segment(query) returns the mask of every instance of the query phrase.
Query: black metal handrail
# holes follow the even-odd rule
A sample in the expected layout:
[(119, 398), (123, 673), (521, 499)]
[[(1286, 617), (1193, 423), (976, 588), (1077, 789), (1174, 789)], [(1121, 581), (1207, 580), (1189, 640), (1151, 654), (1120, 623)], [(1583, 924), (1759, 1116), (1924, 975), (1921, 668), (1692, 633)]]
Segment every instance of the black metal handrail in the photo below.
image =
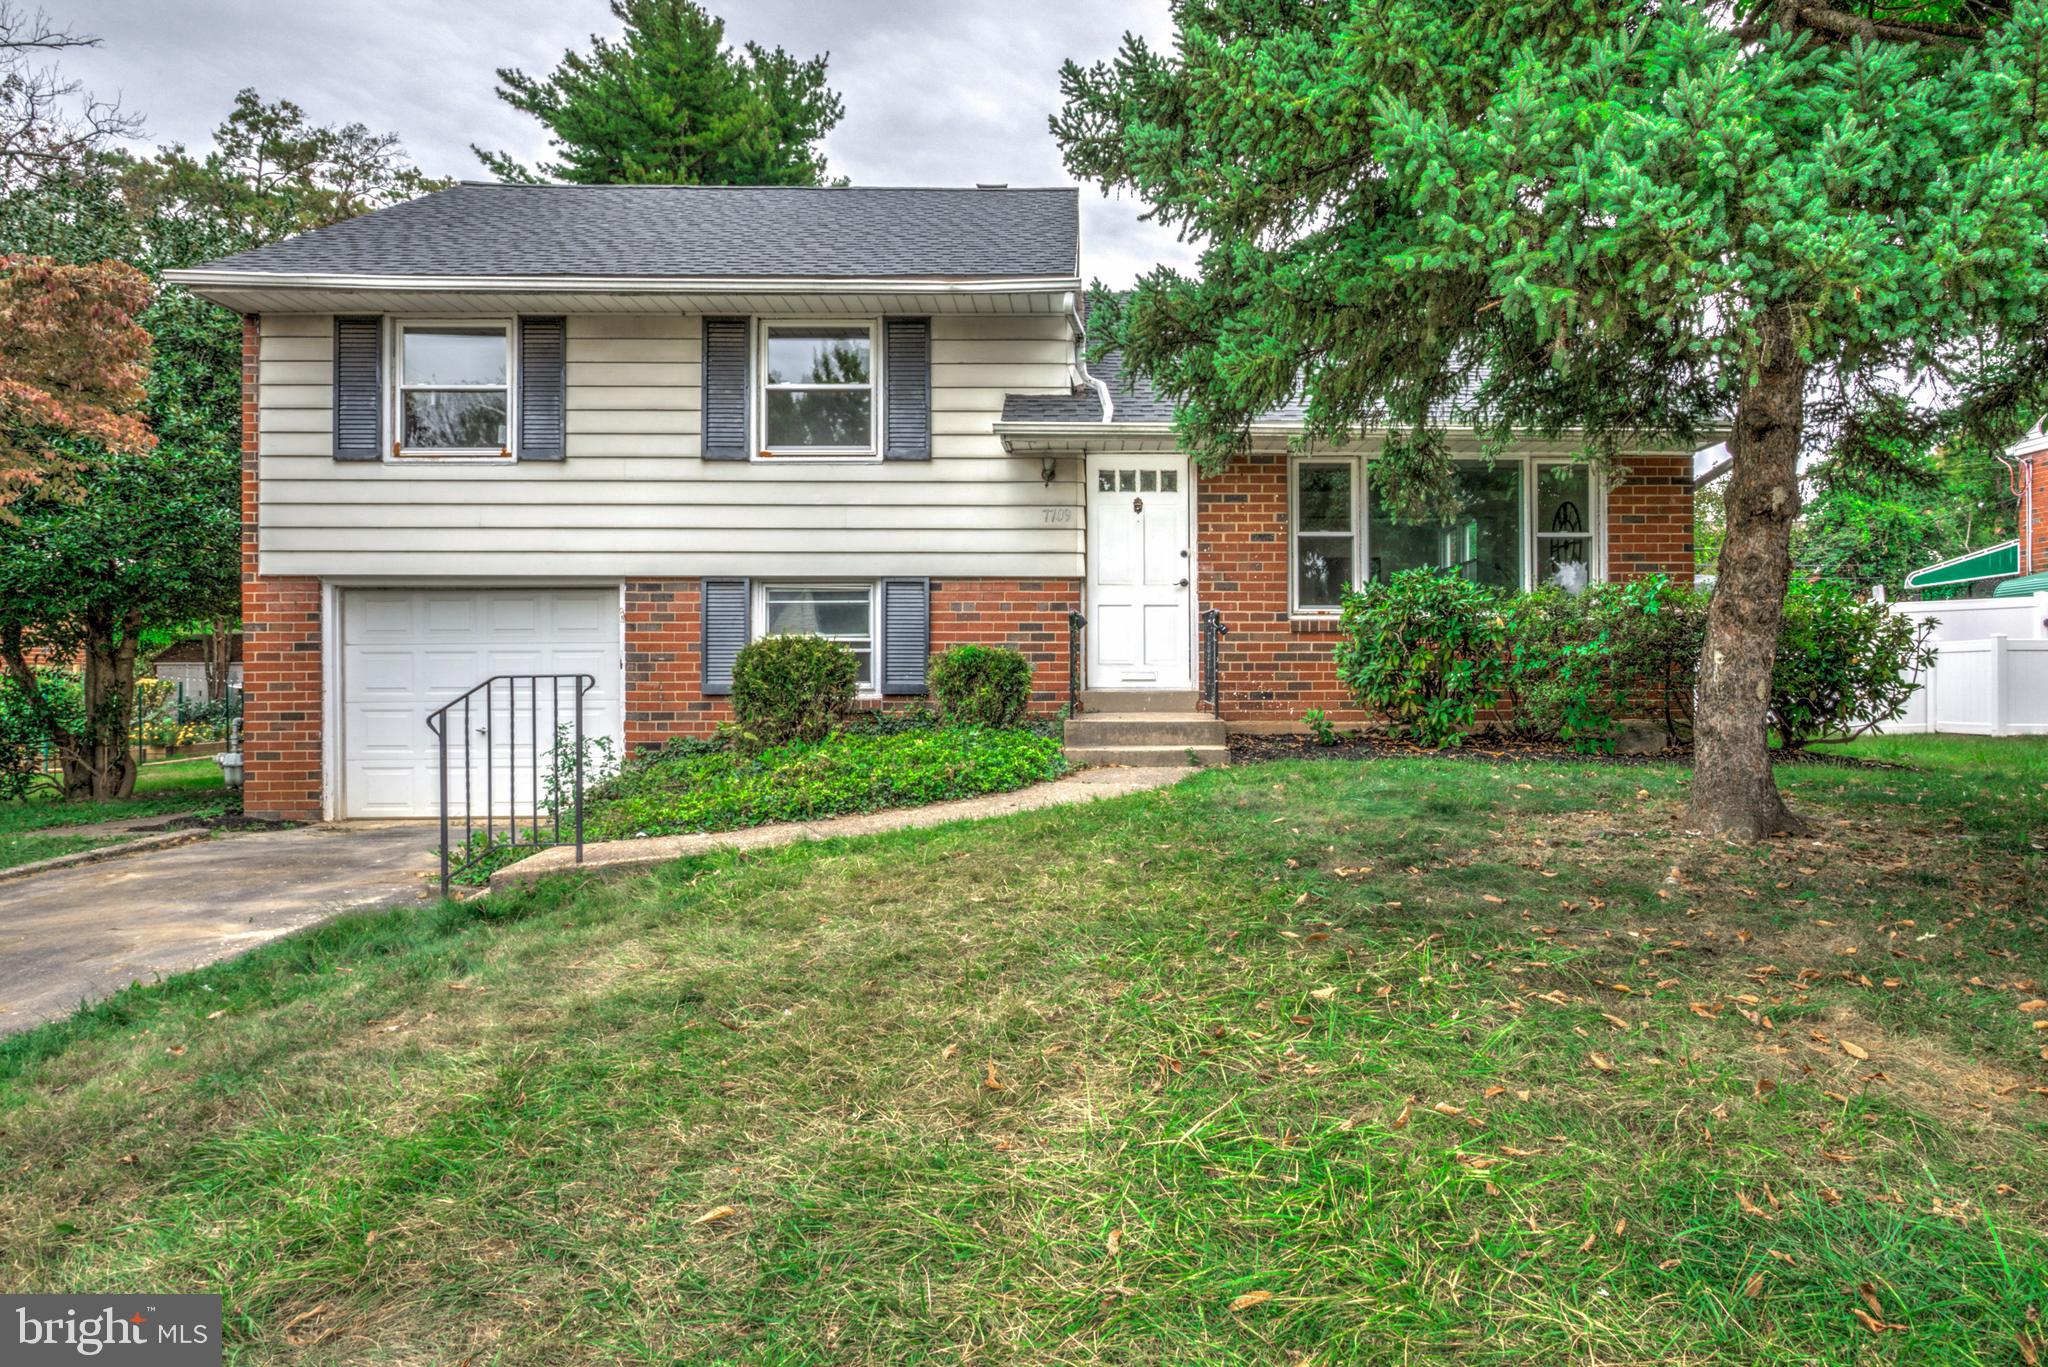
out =
[(1211, 714), (1220, 718), (1220, 643), (1222, 638), (1228, 635), (1228, 629), (1222, 622), (1219, 610), (1213, 607), (1203, 611), (1201, 615), (1203, 650), (1203, 693), (1206, 704)]
[(1082, 648), (1082, 633), (1087, 625), (1087, 618), (1077, 610), (1071, 610), (1067, 618), (1070, 636), (1069, 647), (1069, 715), (1077, 715), (1081, 710)]
[[(597, 681), (589, 674), (494, 675), (428, 715), (426, 720), (438, 743), (441, 892), (449, 896), (452, 877), (510, 848), (542, 849), (563, 844), (564, 806), (568, 806), (577, 863), (583, 862), (584, 700)], [(456, 754), (450, 727), (459, 712), (462, 839), (459, 851), (451, 849), (451, 762)], [(477, 844), (476, 757), (471, 738), (481, 737), (483, 841)], [(540, 732), (545, 700), (550, 722), (545, 746)], [(568, 692), (569, 735), (564, 738), (564, 692)], [(501, 767), (504, 784), (501, 811), (499, 780)], [(521, 763), (522, 720), (526, 753)], [(521, 794), (522, 771), (527, 782)]]

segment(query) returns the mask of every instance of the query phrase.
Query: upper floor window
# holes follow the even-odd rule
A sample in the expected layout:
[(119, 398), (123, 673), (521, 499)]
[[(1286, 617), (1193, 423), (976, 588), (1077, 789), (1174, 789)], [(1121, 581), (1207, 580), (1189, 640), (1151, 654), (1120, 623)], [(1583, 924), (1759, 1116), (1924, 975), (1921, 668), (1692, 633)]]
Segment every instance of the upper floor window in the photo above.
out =
[(872, 323), (831, 324), (768, 322), (763, 328), (763, 453), (772, 456), (870, 456), (876, 454), (875, 331)]
[(509, 323), (453, 324), (401, 323), (397, 331), (397, 421), (400, 455), (508, 455), (511, 409), (511, 333)]

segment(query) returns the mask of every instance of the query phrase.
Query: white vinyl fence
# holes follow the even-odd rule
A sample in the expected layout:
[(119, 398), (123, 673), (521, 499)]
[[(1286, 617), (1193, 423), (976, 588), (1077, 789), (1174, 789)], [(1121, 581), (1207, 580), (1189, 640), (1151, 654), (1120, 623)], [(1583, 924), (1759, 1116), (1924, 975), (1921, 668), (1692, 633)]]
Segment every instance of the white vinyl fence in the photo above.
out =
[(1913, 601), (1890, 604), (1894, 612), (1918, 621), (1933, 618), (1938, 622), (1932, 639), (1940, 653), (1901, 717), (1880, 728), (1893, 733), (1933, 732), (1998, 736), (2048, 734), (2048, 592), (2027, 597), (1941, 601)]

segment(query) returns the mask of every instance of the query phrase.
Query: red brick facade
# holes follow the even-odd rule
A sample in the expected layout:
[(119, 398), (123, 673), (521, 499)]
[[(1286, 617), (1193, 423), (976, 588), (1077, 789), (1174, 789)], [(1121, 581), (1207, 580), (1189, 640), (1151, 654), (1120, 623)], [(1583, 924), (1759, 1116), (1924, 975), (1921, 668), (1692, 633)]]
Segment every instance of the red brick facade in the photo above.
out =
[[(705, 735), (733, 716), (728, 698), (703, 696), (699, 579), (638, 579), (625, 585), (625, 737), (628, 750), (680, 736)], [(1001, 645), (1023, 652), (1034, 666), (1034, 710), (1050, 713), (1068, 699), (1068, 612), (1080, 608), (1083, 588), (1080, 580), (952, 579), (931, 582), (932, 647), (935, 652), (966, 642)]]
[(320, 582), (315, 578), (262, 576), (258, 566), (258, 417), (257, 396), (260, 320), (252, 315), (244, 320), (242, 382), (242, 573), (245, 811), (252, 815), (289, 820), (316, 820), (321, 817), (323, 692)]
[(2048, 452), (2038, 452), (2021, 459), (2018, 485), (2020, 515), (2026, 525), (2020, 526), (2021, 550), (2019, 566), (2021, 574), (2048, 573)]
[[(1330, 620), (1291, 620), (1289, 608), (1288, 458), (1275, 452), (1241, 456), (1225, 473), (1197, 481), (1197, 538), (1201, 607), (1219, 609), (1229, 633), (1221, 652), (1220, 690), (1223, 716), (1244, 723), (1296, 723), (1306, 709), (1318, 708), (1340, 722), (1365, 722), (1369, 715), (1351, 705), (1335, 676), (1333, 653), (1335, 626)], [(1693, 570), (1693, 517), (1690, 456), (1629, 457), (1626, 481), (1610, 488), (1607, 498), (1607, 574), (1618, 581), (1660, 572), (1689, 585)]]

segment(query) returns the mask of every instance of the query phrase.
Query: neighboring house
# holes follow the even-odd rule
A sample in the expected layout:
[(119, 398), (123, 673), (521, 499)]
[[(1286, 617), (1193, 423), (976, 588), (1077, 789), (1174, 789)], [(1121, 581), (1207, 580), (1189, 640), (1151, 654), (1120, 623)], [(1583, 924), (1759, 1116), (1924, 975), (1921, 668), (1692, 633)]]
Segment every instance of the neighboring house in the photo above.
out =
[(1903, 583), (1909, 597), (1938, 593), (1950, 598), (2021, 597), (2048, 590), (2048, 429), (2039, 424), (2002, 456), (2018, 506), (2018, 536), (1927, 566), (1908, 575)]
[[(732, 659), (746, 639), (781, 630), (822, 631), (856, 650), (864, 694), (884, 700), (922, 695), (929, 652), (970, 640), (1017, 648), (1032, 658), (1040, 709), (1058, 708), (1071, 688), (1188, 691), (1197, 681), (1198, 613), (1217, 608), (1230, 633), (1221, 660), (1221, 713), (1238, 725), (1293, 724), (1309, 706), (1348, 716), (1329, 655), (1343, 583), (1419, 565), (1452, 565), (1500, 586), (1660, 573), (1690, 579), (1692, 449), (1660, 446), (1627, 455), (1628, 479), (1612, 485), (1567, 462), (1570, 444), (1529, 443), (1488, 467), (1464, 433), (1471, 504), (1456, 526), (1411, 526), (1381, 518), (1368, 495), (1371, 440), (1345, 452), (1291, 453), (1299, 414), (1273, 414), (1228, 473), (1202, 477), (1177, 448), (1167, 407), (1110, 362), (1091, 374), (1083, 359), (1077, 192), (1071, 189), (836, 189), (463, 185), (168, 278), (245, 315), (244, 520), (248, 810), (293, 818), (428, 815), (437, 803), (428, 711), (496, 672), (590, 672), (591, 729), (631, 747), (709, 731), (728, 716)], [(1069, 613), (1087, 615), (1085, 678), (1069, 679)]]
[[(207, 637), (181, 639), (154, 657), (149, 668), (156, 678), (172, 683), (179, 689), (178, 697), (187, 706), (203, 706), (213, 700), (208, 684), (208, 658), (212, 642)], [(231, 691), (242, 688), (242, 635), (235, 632), (230, 641), (227, 686)]]
[(1908, 597), (1891, 605), (1894, 612), (1924, 625), (1937, 653), (1902, 715), (1884, 726), (1885, 731), (1997, 735), (2048, 735), (2048, 433), (2040, 425), (2004, 452), (2018, 511), (2017, 537), (1918, 569), (1904, 579)]

